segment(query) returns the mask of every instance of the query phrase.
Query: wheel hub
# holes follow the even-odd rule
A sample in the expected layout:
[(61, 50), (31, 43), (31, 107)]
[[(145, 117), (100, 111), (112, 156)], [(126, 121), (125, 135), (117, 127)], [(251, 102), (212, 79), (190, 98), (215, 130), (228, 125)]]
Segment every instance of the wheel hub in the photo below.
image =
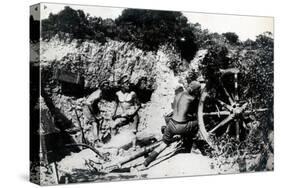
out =
[(247, 103), (245, 103), (242, 105), (241, 105), (237, 103), (236, 103), (231, 107), (233, 107), (232, 112), (235, 116), (236, 117), (242, 114), (245, 110), (247, 106)]

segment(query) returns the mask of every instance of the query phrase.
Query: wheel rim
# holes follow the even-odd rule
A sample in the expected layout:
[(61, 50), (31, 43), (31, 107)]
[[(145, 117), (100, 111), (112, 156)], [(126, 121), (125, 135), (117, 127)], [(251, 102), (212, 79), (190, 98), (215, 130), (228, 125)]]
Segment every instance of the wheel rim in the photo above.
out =
[[(240, 140), (241, 128), (246, 128), (246, 124), (243, 118), (244, 115), (255, 112), (263, 112), (268, 110), (264, 108), (262, 109), (248, 110), (248, 102), (243, 101), (239, 100), (238, 85), (238, 72), (236, 68), (231, 70), (227, 70), (227, 73), (230, 73), (234, 75), (233, 78), (234, 83), (233, 86), (234, 91), (233, 94), (228, 92), (227, 88), (225, 88), (222, 81), (220, 83), (222, 87), (221, 90), (224, 96), (222, 100), (219, 97), (211, 98), (206, 88), (206, 86), (202, 91), (201, 96), (199, 101), (198, 110), (198, 114), (199, 132), (202, 138), (214, 149), (216, 149), (215, 138), (220, 136), (226, 133), (229, 134), (232, 129), (232, 134), (237, 138), (235, 139)], [(212, 105), (209, 101), (210, 104), (207, 103), (209, 98), (216, 102)]]

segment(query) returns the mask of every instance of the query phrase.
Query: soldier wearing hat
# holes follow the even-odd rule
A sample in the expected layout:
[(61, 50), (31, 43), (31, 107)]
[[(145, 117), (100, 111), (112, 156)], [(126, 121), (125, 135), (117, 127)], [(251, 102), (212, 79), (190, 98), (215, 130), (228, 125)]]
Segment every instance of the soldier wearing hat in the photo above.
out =
[[(131, 129), (134, 134), (136, 134), (138, 130), (139, 119), (138, 110), (139, 110), (141, 106), (135, 92), (131, 90), (130, 86), (129, 77), (126, 75), (120, 79), (119, 83), (121, 86), (121, 90), (119, 90), (116, 94), (116, 104), (114, 112), (112, 118), (114, 121), (114, 123), (111, 128), (111, 132), (112, 136), (116, 135), (119, 127), (129, 124)], [(133, 146), (135, 146), (135, 142), (136, 140), (133, 141)]]
[(176, 92), (172, 105), (173, 111), (170, 116), (165, 118), (167, 125), (161, 128), (162, 134), (163, 132), (162, 142), (159, 147), (154, 150), (148, 157), (144, 162), (144, 166), (148, 166), (164, 149), (172, 143), (173, 137), (175, 135), (181, 135), (183, 139), (184, 145), (186, 148), (186, 150), (190, 152), (193, 143), (193, 139), (196, 135), (198, 131), (198, 123), (196, 115), (201, 89), (200, 83), (196, 81), (192, 81), (186, 90), (180, 90), (180, 92)]

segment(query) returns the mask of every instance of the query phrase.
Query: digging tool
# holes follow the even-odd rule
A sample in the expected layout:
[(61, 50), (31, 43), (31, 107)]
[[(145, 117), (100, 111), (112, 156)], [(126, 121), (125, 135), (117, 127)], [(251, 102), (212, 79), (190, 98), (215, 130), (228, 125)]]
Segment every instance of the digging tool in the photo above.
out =
[(123, 165), (132, 161), (149, 153), (155, 149), (155, 148), (159, 146), (161, 142), (159, 141), (151, 145), (146, 147), (142, 148), (142, 150), (138, 152), (131, 156), (126, 157), (117, 162), (113, 163), (109, 163), (109, 164), (103, 166), (101, 170), (104, 172), (108, 173), (114, 170), (119, 169), (123, 166), (121, 165)]
[(82, 143), (87, 144), (89, 144), (85, 137), (84, 131), (79, 117), (77, 111), (77, 110), (75, 106), (72, 102), (73, 101), (69, 100), (70, 103), (72, 108), (73, 108), (76, 116), (76, 118), (78, 122), (79, 127), (81, 132), (82, 139)]

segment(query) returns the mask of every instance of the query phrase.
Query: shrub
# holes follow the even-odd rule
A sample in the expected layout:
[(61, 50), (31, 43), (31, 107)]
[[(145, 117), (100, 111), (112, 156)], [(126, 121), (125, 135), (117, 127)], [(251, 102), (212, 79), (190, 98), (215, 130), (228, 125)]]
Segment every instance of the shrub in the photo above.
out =
[(228, 32), (221, 34), (232, 44), (237, 44), (239, 38), (237, 34), (233, 32)]

